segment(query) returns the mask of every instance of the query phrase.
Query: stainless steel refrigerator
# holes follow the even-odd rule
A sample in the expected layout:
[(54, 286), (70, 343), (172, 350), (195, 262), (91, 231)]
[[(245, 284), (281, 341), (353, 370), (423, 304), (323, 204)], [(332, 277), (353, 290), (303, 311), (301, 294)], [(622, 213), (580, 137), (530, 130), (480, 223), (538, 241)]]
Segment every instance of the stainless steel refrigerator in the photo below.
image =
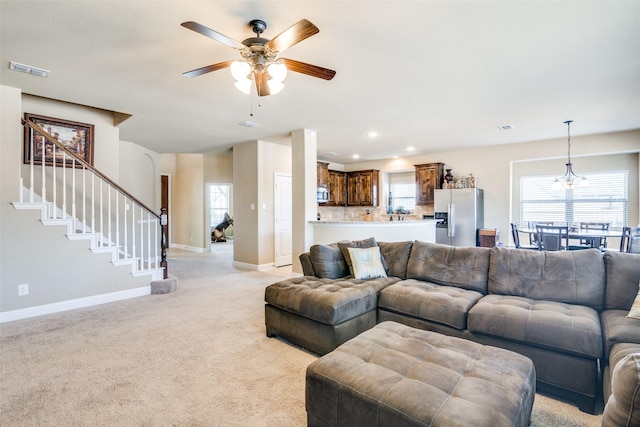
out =
[(434, 196), (434, 218), (441, 221), (436, 225), (436, 243), (440, 243), (455, 246), (477, 246), (477, 230), (484, 228), (484, 193), (482, 189), (471, 188), (467, 189), (436, 189)]

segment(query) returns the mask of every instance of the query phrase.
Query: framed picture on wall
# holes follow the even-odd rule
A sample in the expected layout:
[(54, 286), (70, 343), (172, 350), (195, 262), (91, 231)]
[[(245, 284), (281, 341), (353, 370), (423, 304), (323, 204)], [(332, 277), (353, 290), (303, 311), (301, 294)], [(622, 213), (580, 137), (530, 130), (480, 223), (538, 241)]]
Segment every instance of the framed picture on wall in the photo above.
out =
[[(93, 167), (94, 135), (94, 125), (37, 115), (25, 112), (25, 120), (33, 122), (55, 139), (67, 149)], [(54, 144), (46, 140), (44, 136), (25, 125), (24, 136), (24, 164), (31, 164), (33, 158), (33, 164), (41, 165), (44, 157), (45, 165), (50, 165), (62, 166), (63, 160), (66, 166), (73, 166), (73, 158), (58, 148), (54, 149)], [(76, 161), (76, 167), (82, 167), (81, 163)]]

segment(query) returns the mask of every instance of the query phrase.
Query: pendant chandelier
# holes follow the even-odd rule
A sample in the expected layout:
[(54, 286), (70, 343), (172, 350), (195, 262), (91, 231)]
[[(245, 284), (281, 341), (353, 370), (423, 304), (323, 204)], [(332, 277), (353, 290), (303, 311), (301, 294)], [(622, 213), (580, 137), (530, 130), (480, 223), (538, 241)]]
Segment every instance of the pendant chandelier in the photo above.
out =
[(569, 120), (564, 122), (567, 126), (568, 138), (568, 160), (566, 164), (566, 173), (561, 177), (555, 179), (552, 185), (552, 190), (567, 189), (571, 189), (575, 186), (582, 188), (587, 188), (591, 186), (585, 175), (579, 176), (573, 171), (572, 166), (570, 148), (571, 150), (570, 141), (570, 126), (573, 121)]

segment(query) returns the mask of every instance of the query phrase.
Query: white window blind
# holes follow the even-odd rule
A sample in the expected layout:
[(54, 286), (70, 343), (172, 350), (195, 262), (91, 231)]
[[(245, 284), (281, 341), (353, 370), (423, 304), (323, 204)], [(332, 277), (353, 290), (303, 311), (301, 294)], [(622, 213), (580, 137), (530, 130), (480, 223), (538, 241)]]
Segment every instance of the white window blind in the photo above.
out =
[(399, 208), (412, 211), (416, 209), (415, 199), (416, 195), (415, 172), (398, 172), (396, 173), (389, 173), (389, 187), (391, 195), (392, 204), (392, 208), (394, 212)]
[(610, 228), (619, 228), (627, 225), (628, 185), (628, 170), (596, 172), (586, 174), (590, 184), (590, 188), (580, 188), (552, 190), (552, 185), (557, 176), (522, 176), (520, 180), (520, 223), (525, 224), (529, 221), (549, 221), (572, 224), (583, 222), (610, 222)]
[(225, 213), (229, 212), (230, 204), (230, 200), (229, 195), (231, 186), (228, 184), (214, 184), (209, 186), (210, 216), (210, 226), (215, 227), (224, 220)]

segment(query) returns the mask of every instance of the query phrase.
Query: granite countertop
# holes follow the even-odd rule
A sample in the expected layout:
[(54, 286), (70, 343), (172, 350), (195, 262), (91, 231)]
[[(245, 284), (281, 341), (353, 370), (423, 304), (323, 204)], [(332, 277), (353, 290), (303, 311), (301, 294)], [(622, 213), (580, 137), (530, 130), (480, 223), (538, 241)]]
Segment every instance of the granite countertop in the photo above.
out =
[(407, 224), (432, 224), (438, 221), (431, 219), (419, 220), (415, 219), (411, 220), (402, 220), (398, 221), (394, 216), (394, 221), (384, 220), (373, 221), (355, 220), (349, 220), (337, 221), (331, 220), (309, 221), (310, 223), (315, 224), (359, 224), (370, 225)]

